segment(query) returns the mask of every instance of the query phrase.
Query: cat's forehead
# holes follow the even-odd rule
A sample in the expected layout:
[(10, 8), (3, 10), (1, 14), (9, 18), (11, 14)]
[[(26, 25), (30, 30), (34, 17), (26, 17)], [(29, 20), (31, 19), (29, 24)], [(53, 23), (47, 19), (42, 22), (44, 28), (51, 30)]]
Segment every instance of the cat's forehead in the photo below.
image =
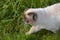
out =
[(25, 11), (25, 14), (27, 14), (35, 12), (35, 10), (33, 9), (29, 9)]

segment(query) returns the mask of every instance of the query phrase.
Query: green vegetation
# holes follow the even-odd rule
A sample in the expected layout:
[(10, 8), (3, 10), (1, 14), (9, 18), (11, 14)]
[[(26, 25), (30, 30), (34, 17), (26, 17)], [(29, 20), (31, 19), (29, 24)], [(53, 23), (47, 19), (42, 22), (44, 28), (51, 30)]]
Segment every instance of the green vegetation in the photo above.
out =
[(60, 1), (60, 0), (0, 0), (0, 40), (60, 40), (60, 33), (54, 34), (53, 33), (46, 30), (41, 30), (40, 32), (29, 35), (25, 35), (25, 31), (26, 32), (30, 29), (30, 25), (24, 25), (23, 18), (23, 13), (26, 8), (34, 8), (45, 7), (49, 5), (56, 4), (54, 3), (59, 3)]

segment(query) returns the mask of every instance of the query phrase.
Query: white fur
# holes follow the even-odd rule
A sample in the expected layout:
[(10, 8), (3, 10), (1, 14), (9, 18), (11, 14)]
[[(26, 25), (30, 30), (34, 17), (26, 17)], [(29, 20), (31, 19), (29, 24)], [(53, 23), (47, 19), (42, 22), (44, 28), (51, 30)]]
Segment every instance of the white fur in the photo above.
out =
[(29, 32), (25, 33), (28, 34), (30, 34), (38, 31), (42, 29), (46, 29), (51, 31), (55, 33), (56, 33), (56, 32), (60, 27), (60, 3), (57, 4), (56, 4), (43, 8), (32, 8), (26, 11), (26, 13), (33, 12), (37, 13), (37, 17), (38, 15), (36, 22), (31, 23), (32, 26)]

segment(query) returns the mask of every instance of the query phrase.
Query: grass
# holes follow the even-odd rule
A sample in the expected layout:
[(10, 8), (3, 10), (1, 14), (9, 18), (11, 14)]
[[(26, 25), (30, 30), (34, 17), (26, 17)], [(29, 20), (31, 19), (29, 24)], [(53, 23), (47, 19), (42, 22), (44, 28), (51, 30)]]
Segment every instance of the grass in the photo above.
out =
[(59, 3), (60, 1), (60, 0), (0, 0), (0, 40), (60, 40), (60, 33), (55, 34), (51, 32), (46, 30), (42, 30), (36, 33), (29, 35), (25, 35), (25, 31), (26, 32), (30, 29), (30, 25), (24, 25), (23, 18), (23, 13), (26, 8), (34, 8), (45, 7), (49, 5), (56, 4), (54, 3)]

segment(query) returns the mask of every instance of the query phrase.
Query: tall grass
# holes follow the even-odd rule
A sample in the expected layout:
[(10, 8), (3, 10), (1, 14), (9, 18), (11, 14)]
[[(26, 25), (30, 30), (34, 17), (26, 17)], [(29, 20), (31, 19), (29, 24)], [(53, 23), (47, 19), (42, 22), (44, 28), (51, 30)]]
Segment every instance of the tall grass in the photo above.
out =
[[(0, 40), (41, 40), (39, 39), (44, 40), (60, 40), (59, 36), (60, 38), (59, 34), (55, 35), (49, 35), (49, 32), (48, 35), (44, 35), (46, 34), (44, 32), (46, 31), (39, 33), (35, 34), (26, 36), (24, 33), (29, 30), (30, 26), (28, 25), (24, 25), (23, 18), (23, 14), (25, 9), (28, 8), (35, 8), (46, 7), (46, 6), (54, 4), (60, 2), (60, 0), (0, 0)], [(42, 37), (41, 38), (41, 36), (42, 36)]]

